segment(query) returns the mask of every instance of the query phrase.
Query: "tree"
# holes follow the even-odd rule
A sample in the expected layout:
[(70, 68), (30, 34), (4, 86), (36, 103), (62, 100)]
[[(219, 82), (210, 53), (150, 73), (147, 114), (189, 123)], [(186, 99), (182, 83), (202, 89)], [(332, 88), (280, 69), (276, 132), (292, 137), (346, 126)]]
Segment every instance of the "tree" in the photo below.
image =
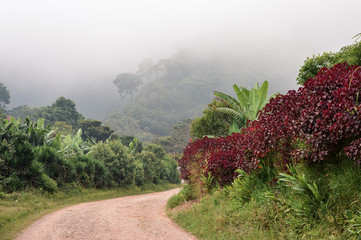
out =
[(56, 101), (55, 103), (50, 106), (44, 107), (39, 109), (38, 118), (43, 118), (47, 120), (47, 121), (51, 123), (55, 123), (56, 121), (65, 122), (69, 125), (76, 129), (78, 125), (78, 121), (84, 119), (84, 118), (76, 109), (76, 104), (72, 101), (63, 97), (59, 97)]
[[(124, 146), (130, 147), (131, 143), (136, 139), (134, 136), (124, 135), (122, 136), (120, 136), (119, 139)], [(136, 152), (140, 153), (143, 149), (143, 145), (142, 142), (138, 141), (137, 142), (134, 148), (135, 148), (135, 152)]]
[(228, 129), (232, 122), (232, 118), (230, 115), (217, 110), (217, 108), (222, 107), (230, 107), (230, 105), (224, 101), (220, 101), (220, 99), (214, 98), (212, 102), (213, 103), (209, 103), (207, 108), (203, 112), (203, 116), (196, 118), (192, 121), (191, 126), (190, 134), (193, 138), (197, 138), (199, 139), (205, 136), (213, 136), (217, 137), (226, 136), (228, 133)]
[(93, 138), (99, 141), (104, 141), (109, 138), (114, 131), (107, 126), (101, 126), (103, 122), (96, 120), (88, 119), (86, 120), (79, 120), (78, 123), (79, 128), (83, 129), (82, 137), (85, 141), (88, 138)]
[(192, 122), (192, 120), (191, 119), (187, 119), (179, 122), (175, 125), (174, 124), (173, 129), (170, 140), (173, 144), (174, 147), (173, 152), (176, 153), (181, 153), (188, 143), (190, 138), (190, 126)]
[(25, 120), (26, 118), (30, 118), (31, 120), (35, 121), (39, 112), (39, 109), (35, 107), (30, 107), (26, 105), (22, 105), (7, 111), (8, 114), (16, 119), (20, 119)]
[[(311, 58), (308, 57), (304, 62), (304, 65), (300, 67), (299, 73), (297, 79), (297, 83), (303, 85), (307, 80), (316, 76), (319, 71), (323, 68), (330, 68), (338, 63), (342, 63), (345, 62), (350, 65), (354, 65), (361, 66), (361, 42), (357, 42), (347, 46), (342, 47), (339, 52), (333, 53), (334, 52), (324, 53), (321, 55), (315, 55)], [(359, 38), (361, 34), (359, 34), (354, 37)]]
[(138, 87), (143, 84), (143, 82), (137, 74), (127, 73), (121, 73), (123, 74), (119, 74), (113, 82), (117, 86), (119, 94), (120, 94), (121, 98), (122, 99), (128, 95), (129, 95), (132, 97), (133, 97), (133, 93), (137, 91)]
[[(279, 93), (276, 93), (267, 98), (268, 90), (268, 81), (264, 81), (261, 88), (257, 82), (254, 87), (250, 90), (243, 87), (238, 87), (235, 83), (233, 86), (237, 96), (237, 99), (231, 96), (221, 92), (216, 91), (213, 93), (231, 106), (229, 107), (222, 107), (216, 108), (222, 112), (231, 115), (233, 119), (237, 121), (238, 126), (244, 127), (249, 119), (252, 121), (256, 120), (258, 116), (260, 111), (269, 101), (273, 97)], [(235, 122), (232, 123), (231, 128), (235, 126)]]
[(10, 94), (5, 85), (3, 85), (0, 81), (0, 103), (2, 103), (2, 108), (5, 108), (5, 105), (10, 103)]
[(0, 106), (0, 121), (3, 119), (7, 118), (7, 116), (4, 112), (2, 108)]

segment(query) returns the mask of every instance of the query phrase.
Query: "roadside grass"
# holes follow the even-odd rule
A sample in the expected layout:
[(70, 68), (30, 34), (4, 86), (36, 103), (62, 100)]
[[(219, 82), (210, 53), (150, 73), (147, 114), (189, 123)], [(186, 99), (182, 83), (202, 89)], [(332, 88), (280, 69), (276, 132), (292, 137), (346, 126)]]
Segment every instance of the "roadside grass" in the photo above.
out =
[(51, 194), (33, 189), (17, 193), (5, 194), (0, 192), (0, 239), (7, 240), (13, 239), (24, 229), (32, 223), (46, 214), (65, 207), (79, 203), (115, 198), (126, 196), (142, 194), (167, 190), (182, 186), (179, 184), (162, 184), (158, 185), (150, 184), (140, 188), (138, 187), (131, 187), (119, 189), (85, 189), (77, 186)]
[(179, 194), (174, 195), (168, 200), (167, 205), (167, 209), (171, 209), (176, 207), (177, 206), (181, 205), (181, 204), (191, 200), (193, 200), (197, 198), (197, 195), (194, 190), (193, 185), (188, 184), (183, 187), (179, 193)]
[[(256, 175), (242, 176), (229, 187), (222, 188), (212, 193), (204, 195), (192, 205), (188, 204), (182, 205), (186, 201), (182, 192), (170, 199), (168, 203), (168, 216), (185, 230), (191, 233), (200, 239), (273, 239), (361, 239), (361, 168), (357, 167), (353, 162), (345, 158), (338, 158), (339, 162), (330, 164), (324, 163), (309, 165), (299, 164), (287, 174), (278, 175), (279, 180), (277, 185), (274, 181), (268, 181), (274, 177), (270, 175), (267, 181), (264, 176)], [(188, 191), (193, 188), (188, 187)]]

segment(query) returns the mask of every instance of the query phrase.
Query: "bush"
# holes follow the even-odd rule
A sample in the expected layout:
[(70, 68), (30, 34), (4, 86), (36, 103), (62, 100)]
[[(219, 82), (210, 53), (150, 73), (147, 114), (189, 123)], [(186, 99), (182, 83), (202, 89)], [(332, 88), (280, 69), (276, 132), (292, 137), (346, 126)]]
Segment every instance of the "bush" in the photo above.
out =
[(55, 181), (45, 174), (42, 174), (41, 179), (41, 183), (40, 185), (44, 190), (52, 193), (57, 191), (58, 189), (57, 183)]
[(137, 186), (141, 186), (142, 185), (145, 183), (145, 178), (144, 167), (142, 162), (138, 160), (137, 162), (136, 160), (135, 167), (135, 182)]
[(120, 186), (126, 186), (134, 184), (135, 178), (135, 165), (133, 157), (128, 153), (126, 148), (118, 141), (111, 141), (108, 143), (99, 143), (95, 145), (92, 149), (92, 157), (104, 163), (105, 166), (109, 171), (110, 176), (112, 181), (116, 182)]
[(311, 164), (315, 162), (336, 162), (339, 154), (343, 152), (353, 160), (360, 164), (361, 154), (360, 148), (361, 140), (361, 106), (358, 101), (361, 87), (361, 68), (357, 66), (349, 66), (345, 64), (338, 64), (329, 69), (323, 68), (315, 78), (311, 78), (297, 91), (292, 90), (285, 95), (279, 95), (268, 103), (260, 114), (258, 120), (248, 123), (248, 127), (242, 129), (241, 133), (236, 133), (224, 138), (204, 138), (188, 144), (179, 163), (183, 179), (189, 179), (190, 173), (189, 168), (193, 162), (198, 162), (205, 172), (210, 172), (215, 179), (222, 185), (230, 184), (236, 176), (235, 169), (242, 169), (246, 172), (258, 171), (262, 164), (266, 163), (281, 170), (286, 170), (288, 163), (297, 163), (303, 161)]
[(27, 181), (21, 178), (14, 172), (12, 173), (2, 181), (2, 185), (5, 191), (8, 192), (13, 192), (17, 191), (22, 190), (27, 186)]
[(45, 172), (49, 177), (57, 181), (57, 182), (61, 182), (66, 181), (66, 176), (70, 176), (73, 166), (66, 160), (64, 158), (58, 151), (51, 147), (46, 145), (45, 145), (34, 148), (35, 160), (38, 162), (43, 163)]

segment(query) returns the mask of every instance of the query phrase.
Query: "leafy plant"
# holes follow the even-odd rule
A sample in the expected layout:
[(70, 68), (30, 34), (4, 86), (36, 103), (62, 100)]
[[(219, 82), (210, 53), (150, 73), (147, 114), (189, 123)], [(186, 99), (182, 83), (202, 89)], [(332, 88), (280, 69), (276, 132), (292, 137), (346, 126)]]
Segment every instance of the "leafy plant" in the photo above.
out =
[(238, 87), (235, 83), (233, 86), (237, 96), (237, 99), (234, 98), (226, 94), (216, 91), (214, 93), (215, 95), (231, 105), (231, 108), (224, 108), (220, 107), (218, 110), (231, 115), (235, 119), (243, 126), (245, 125), (247, 120), (253, 121), (257, 119), (260, 110), (269, 102), (270, 99), (279, 93), (277, 93), (267, 98), (268, 88), (268, 81), (264, 81), (261, 88), (257, 82), (254, 87), (250, 90), (243, 87)]
[[(310, 57), (309, 57), (304, 61), (304, 65), (300, 67), (299, 73), (297, 79), (297, 83), (303, 85), (308, 79), (313, 78), (324, 68), (330, 68), (339, 63), (346, 63), (350, 65), (356, 65), (361, 66), (361, 42), (354, 42), (356, 43), (346, 46), (342, 47), (339, 52), (328, 52)], [(360, 33), (353, 37), (358, 40), (360, 36)]]
[(231, 185), (226, 188), (229, 192), (229, 196), (235, 200), (240, 203), (246, 203), (250, 201), (252, 197), (252, 187), (249, 174), (248, 174), (243, 170), (238, 168), (235, 172), (239, 174), (235, 180), (233, 181)]
[(299, 173), (293, 165), (288, 165), (288, 169), (291, 174), (283, 173), (279, 173), (280, 177), (278, 181), (287, 183), (286, 187), (287, 186), (291, 187), (301, 199), (300, 202), (294, 199), (289, 199), (289, 203), (295, 212), (299, 215), (309, 217), (318, 217), (317, 212), (324, 204), (324, 200), (320, 193), (319, 189), (315, 182), (311, 182), (307, 179), (303, 173)]
[(202, 182), (203, 192), (208, 193), (210, 193), (214, 191), (214, 190), (219, 188), (219, 185), (217, 181), (215, 181), (214, 177), (208, 172), (207, 174), (203, 172), (203, 173), (200, 178), (201, 182)]
[(348, 225), (347, 227), (347, 231), (352, 234), (353, 237), (357, 237), (358, 239), (361, 235), (361, 213), (359, 210), (351, 219), (347, 220)]

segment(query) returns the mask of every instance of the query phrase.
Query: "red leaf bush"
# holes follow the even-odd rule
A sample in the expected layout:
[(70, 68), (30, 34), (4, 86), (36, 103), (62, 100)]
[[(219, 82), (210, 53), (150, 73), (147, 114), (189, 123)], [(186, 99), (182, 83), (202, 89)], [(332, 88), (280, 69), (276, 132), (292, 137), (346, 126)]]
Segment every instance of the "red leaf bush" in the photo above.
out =
[(285, 95), (279, 95), (268, 103), (260, 114), (258, 120), (248, 123), (248, 127), (243, 129), (240, 134), (233, 134), (224, 138), (204, 138), (191, 143), (185, 148), (183, 156), (179, 162), (183, 179), (188, 179), (190, 174), (187, 168), (192, 161), (200, 162), (205, 172), (209, 172), (223, 185), (233, 181), (235, 175), (234, 170), (240, 168), (248, 172), (259, 169), (259, 161), (272, 160), (274, 165), (284, 167), (290, 162), (304, 161), (308, 162), (331, 161), (342, 151), (351, 159), (360, 165), (361, 161), (361, 107), (359, 97), (361, 89), (361, 68), (357, 66), (350, 66), (346, 64), (338, 64), (329, 69), (325, 68), (321, 69), (317, 76), (308, 80), (298, 91), (292, 90)]

